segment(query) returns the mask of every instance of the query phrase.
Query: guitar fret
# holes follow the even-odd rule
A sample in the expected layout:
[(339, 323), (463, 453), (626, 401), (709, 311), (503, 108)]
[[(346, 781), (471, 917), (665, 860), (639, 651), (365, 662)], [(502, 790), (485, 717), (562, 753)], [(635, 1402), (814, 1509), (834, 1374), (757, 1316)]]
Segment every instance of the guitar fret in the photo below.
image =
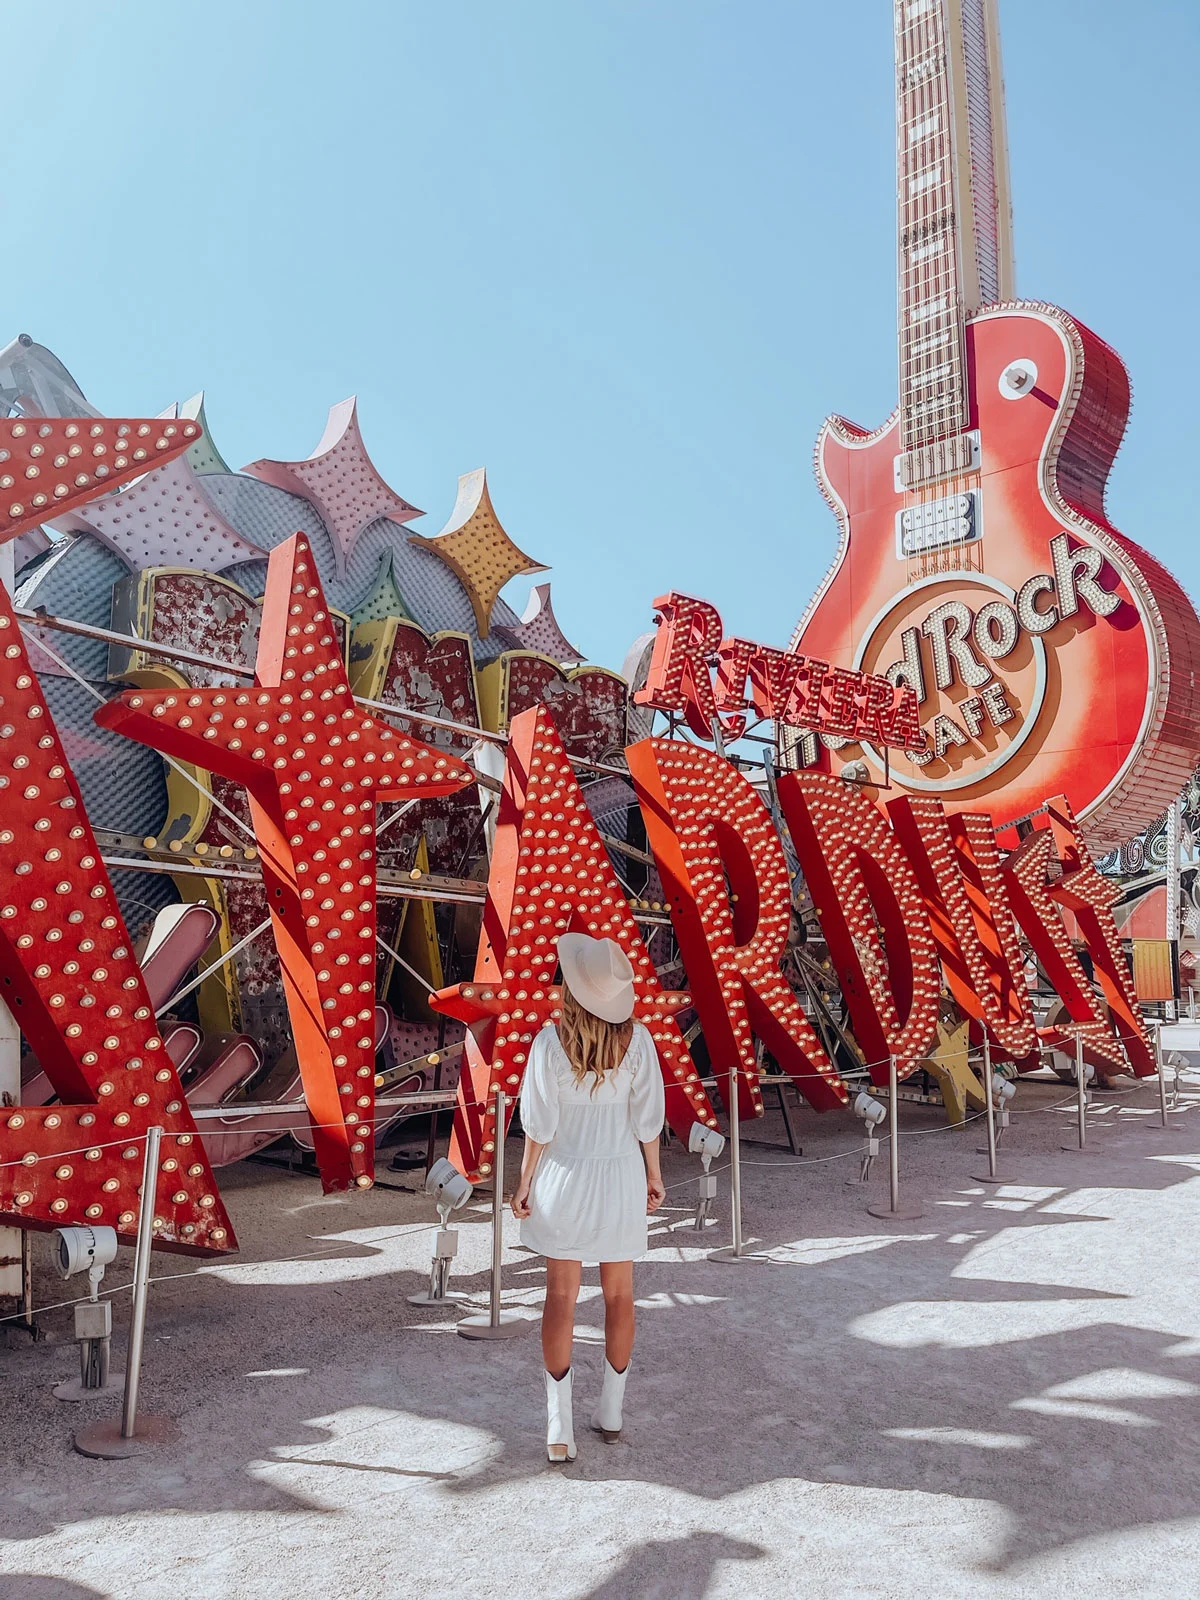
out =
[(937, 185), (942, 181), (943, 165), (940, 161), (908, 180), (908, 192), (910, 197), (923, 193)]
[(898, 141), (901, 429), (905, 447), (913, 449), (960, 431), (967, 422), (962, 339), (962, 310), (954, 181), (954, 129), (948, 79), (945, 0), (897, 0)]
[(939, 379), (959, 370), (958, 362), (954, 361), (946, 361), (919, 374), (922, 385)]
[(948, 298), (943, 295), (935, 299), (924, 302), (910, 309), (909, 314), (910, 321), (914, 323), (927, 320), (934, 316), (945, 312), (949, 306)]

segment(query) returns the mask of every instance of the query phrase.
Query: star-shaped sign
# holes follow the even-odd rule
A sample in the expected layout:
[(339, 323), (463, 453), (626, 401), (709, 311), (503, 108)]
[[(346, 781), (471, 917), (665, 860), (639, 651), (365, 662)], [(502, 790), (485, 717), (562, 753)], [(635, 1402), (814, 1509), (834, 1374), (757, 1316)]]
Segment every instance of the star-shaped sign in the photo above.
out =
[(375, 949), (375, 806), (383, 800), (451, 794), (475, 780), (465, 763), (396, 731), (357, 709), (308, 541), (298, 534), (271, 552), (253, 688), (126, 692), (95, 714), (98, 722), (176, 758), (194, 763), (247, 788), (293, 1032), (325, 1188), (369, 1187), (373, 1176)]
[(583, 653), (573, 646), (563, 633), (554, 612), (551, 599), (551, 584), (545, 583), (534, 587), (528, 605), (519, 624), (501, 626), (498, 631), (511, 641), (516, 649), (533, 651), (549, 657), (561, 664), (577, 664), (584, 659)]
[(409, 542), (436, 555), (448, 565), (464, 587), (474, 610), (480, 639), (486, 639), (490, 631), (492, 611), (503, 587), (520, 574), (546, 571), (545, 566), (532, 560), (509, 538), (493, 508), (483, 468), (460, 478), (458, 496), (448, 524), (435, 539), (410, 534)]
[(200, 437), (200, 426), (194, 420), (19, 417), (0, 420), (0, 544), (7, 541), (144, 474), (155, 467), (182, 455)]
[(424, 514), (390, 489), (369, 458), (359, 430), (355, 396), (331, 408), (325, 432), (312, 455), (305, 460), (288, 462), (264, 459), (244, 467), (243, 472), (310, 501), (330, 532), (338, 575), (344, 575), (360, 533), (381, 516), (402, 524)]
[(158, 567), (194, 567), (213, 573), (235, 563), (262, 559), (267, 551), (238, 533), (204, 494), (192, 465), (186, 455), (146, 475), (119, 494), (96, 500), (81, 509), (55, 521), (60, 531), (89, 530), (130, 564), (135, 573)]

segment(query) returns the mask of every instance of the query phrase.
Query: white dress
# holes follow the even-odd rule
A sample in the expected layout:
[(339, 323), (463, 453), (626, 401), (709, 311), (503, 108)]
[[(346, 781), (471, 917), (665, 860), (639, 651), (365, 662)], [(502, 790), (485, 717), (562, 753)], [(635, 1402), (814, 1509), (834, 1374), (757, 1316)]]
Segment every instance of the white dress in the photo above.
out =
[(522, 1125), (528, 1138), (545, 1146), (531, 1186), (531, 1216), (520, 1223), (521, 1243), (546, 1257), (592, 1263), (633, 1260), (647, 1249), (646, 1172), (640, 1145), (658, 1138), (664, 1123), (664, 1085), (653, 1041), (646, 1027), (635, 1023), (631, 1042), (620, 1066), (591, 1094), (591, 1074), (578, 1086), (555, 1028), (548, 1024), (538, 1033), (531, 1047), (520, 1099)]

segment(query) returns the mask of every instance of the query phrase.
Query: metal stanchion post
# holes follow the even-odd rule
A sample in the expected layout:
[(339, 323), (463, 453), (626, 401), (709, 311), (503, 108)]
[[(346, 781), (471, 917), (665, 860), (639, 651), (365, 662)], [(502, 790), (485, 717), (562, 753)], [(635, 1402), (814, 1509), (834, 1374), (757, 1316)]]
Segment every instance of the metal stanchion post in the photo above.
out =
[(761, 1263), (767, 1259), (762, 1253), (744, 1251), (742, 1230), (740, 1148), (740, 1069), (736, 1064), (731, 1067), (729, 1076), (730, 1088), (729, 1123), (730, 1128), (732, 1245), (710, 1252), (708, 1258), (712, 1261)]
[(457, 1325), (457, 1332), (465, 1338), (491, 1340), (511, 1337), (528, 1331), (533, 1325), (532, 1320), (518, 1313), (501, 1310), (501, 1282), (503, 1251), (503, 1222), (505, 1159), (505, 1140), (508, 1104), (508, 1096), (496, 1088), (495, 1148), (493, 1166), (492, 1251), (488, 1314), (463, 1318)]
[(887, 1206), (876, 1204), (867, 1206), (869, 1214), (889, 1220), (913, 1220), (925, 1214), (923, 1208), (917, 1204), (901, 1204), (899, 1182), (898, 1063), (894, 1053), (889, 1059), (889, 1202)]
[(137, 1410), (148, 1298), (154, 1215), (163, 1128), (155, 1126), (148, 1129), (135, 1259), (133, 1297), (121, 1430), (122, 1438), (128, 1440), (135, 1438)]
[(1085, 1153), (1087, 1148), (1087, 1111), (1088, 1101), (1086, 1069), (1084, 1061), (1084, 1044), (1081, 1036), (1077, 1036), (1075, 1058), (1077, 1099), (1077, 1142), (1073, 1144), (1063, 1143), (1062, 1149), (1068, 1152)]
[(1000, 1184), (1009, 1181), (998, 1173), (998, 1146), (996, 1124), (995, 1100), (989, 1038), (985, 1032), (983, 1043), (983, 1076), (986, 1113), (988, 1172), (972, 1174), (973, 1181)]
[(1165, 1065), (1162, 1044), (1162, 1023), (1158, 1022), (1155, 1029), (1155, 1049), (1158, 1080), (1161, 1126), (1167, 1129), (1170, 1125), (1168, 1119), (1168, 1101), (1165, 1071)]
[(122, 1413), (119, 1425), (112, 1418), (76, 1432), (73, 1443), (80, 1454), (107, 1459), (116, 1459), (139, 1453), (144, 1447), (168, 1442), (179, 1436), (174, 1420), (163, 1416), (137, 1415), (146, 1319), (163, 1127), (156, 1125), (147, 1130), (135, 1257), (129, 1342)]

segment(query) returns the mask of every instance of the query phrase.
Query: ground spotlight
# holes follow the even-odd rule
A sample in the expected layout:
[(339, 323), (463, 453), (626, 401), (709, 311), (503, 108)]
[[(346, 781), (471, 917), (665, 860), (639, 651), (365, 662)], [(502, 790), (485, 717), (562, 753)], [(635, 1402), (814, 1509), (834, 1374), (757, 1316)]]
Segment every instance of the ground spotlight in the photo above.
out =
[(106, 1266), (115, 1259), (118, 1244), (116, 1230), (107, 1226), (69, 1226), (55, 1231), (55, 1265), (60, 1276), (65, 1279), (87, 1269), (94, 1299)]
[(463, 1207), (473, 1194), (473, 1186), (447, 1158), (441, 1158), (430, 1167), (425, 1180), (425, 1192), (435, 1197), (441, 1225), (437, 1233), (428, 1290), (408, 1297), (409, 1303), (416, 1305), (443, 1304), (459, 1297), (447, 1293), (447, 1283), (451, 1263), (458, 1251), (458, 1231), (447, 1226), (451, 1213)]
[(993, 1102), (997, 1109), (997, 1141), (1003, 1137), (1004, 1130), (1010, 1126), (1010, 1115), (1008, 1107), (1016, 1092), (1016, 1083), (1002, 1072), (994, 1072), (992, 1078), (992, 1092)]
[[(84, 1226), (61, 1227), (54, 1234), (54, 1264), (64, 1281), (85, 1270), (88, 1276), (90, 1299), (74, 1307), (75, 1336), (80, 1348), (80, 1389), (87, 1391), (103, 1390), (107, 1385), (109, 1377), (112, 1320), (111, 1302), (98, 1300), (98, 1291), (107, 1265), (115, 1259), (118, 1246), (117, 1233), (110, 1226)], [(72, 1384), (61, 1387), (75, 1395)]]
[(853, 1103), (853, 1109), (858, 1116), (862, 1117), (868, 1128), (872, 1128), (882, 1122), (887, 1114), (886, 1106), (865, 1091), (859, 1091)]
[(867, 1137), (863, 1151), (858, 1182), (865, 1183), (869, 1177), (873, 1161), (879, 1153), (879, 1142), (875, 1131), (887, 1114), (887, 1106), (864, 1090), (859, 1090), (853, 1102), (853, 1111), (863, 1120)]
[(696, 1121), (692, 1125), (689, 1137), (689, 1153), (700, 1155), (706, 1171), (710, 1165), (712, 1160), (720, 1156), (725, 1146), (725, 1137), (716, 1129)]
[(694, 1231), (703, 1231), (709, 1220), (709, 1213), (717, 1192), (717, 1178), (709, 1171), (712, 1161), (721, 1155), (725, 1147), (725, 1137), (716, 1129), (696, 1121), (691, 1126), (688, 1147), (690, 1153), (700, 1155), (703, 1169), (699, 1182), (699, 1194), (697, 1210), (693, 1225)]

